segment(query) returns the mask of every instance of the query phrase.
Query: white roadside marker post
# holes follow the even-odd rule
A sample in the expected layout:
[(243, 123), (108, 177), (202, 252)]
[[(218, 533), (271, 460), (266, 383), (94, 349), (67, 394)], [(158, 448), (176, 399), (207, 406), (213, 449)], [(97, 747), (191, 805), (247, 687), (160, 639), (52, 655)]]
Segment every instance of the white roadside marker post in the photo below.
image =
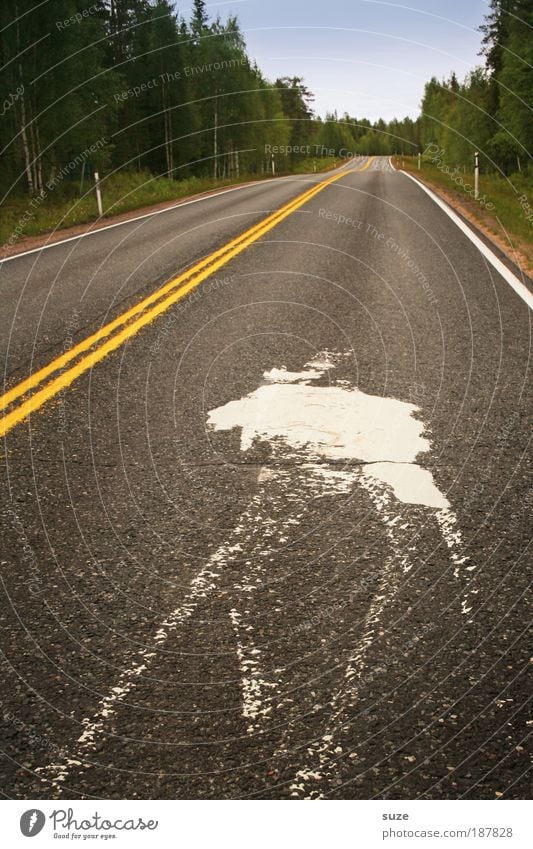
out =
[(474, 186), (474, 196), (477, 201), (479, 194), (479, 154), (476, 150), (475, 155), (475, 163)]
[(420, 172), (421, 168), (421, 154), (419, 151), (418, 156), (418, 169)]
[(101, 194), (99, 174), (98, 172), (94, 172), (96, 195), (98, 210), (99, 217), (102, 217), (103, 213), (102, 200)]
[(272, 170), (272, 175), (275, 176), (275, 163), (274, 154), (272, 154), (271, 164)]

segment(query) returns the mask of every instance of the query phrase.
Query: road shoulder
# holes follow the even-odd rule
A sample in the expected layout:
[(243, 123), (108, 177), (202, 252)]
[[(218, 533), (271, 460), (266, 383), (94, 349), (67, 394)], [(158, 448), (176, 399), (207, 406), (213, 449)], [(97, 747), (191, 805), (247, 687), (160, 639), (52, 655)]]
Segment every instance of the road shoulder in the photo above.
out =
[[(450, 207), (476, 234), (496, 255), (499, 259), (507, 265), (511, 271), (531, 287), (533, 283), (533, 262), (526, 254), (522, 240), (512, 234), (507, 234), (509, 241), (505, 241), (502, 237), (489, 228), (488, 223), (489, 216), (487, 214), (487, 224), (479, 220), (465, 204), (461, 202), (458, 195), (445, 189), (421, 175), (404, 169), (397, 169), (401, 173), (408, 174), (427, 187)], [(514, 243), (509, 244), (512, 236)]]

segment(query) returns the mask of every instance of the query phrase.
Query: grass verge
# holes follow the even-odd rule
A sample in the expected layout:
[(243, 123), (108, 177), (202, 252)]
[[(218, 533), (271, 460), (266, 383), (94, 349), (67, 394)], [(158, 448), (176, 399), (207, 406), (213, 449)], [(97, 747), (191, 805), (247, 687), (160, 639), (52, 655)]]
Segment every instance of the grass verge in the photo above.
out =
[[(17, 245), (24, 237), (36, 235), (94, 221), (99, 217), (94, 188), (85, 185), (85, 192), (80, 198), (78, 183), (59, 186), (42, 199), (32, 199), (26, 196), (12, 198), (2, 205), (0, 220), (0, 245), (4, 247)], [(220, 179), (193, 177), (177, 181), (161, 177), (155, 177), (148, 171), (134, 172), (117, 172), (101, 181), (104, 218), (169, 201), (181, 199), (207, 191), (232, 185), (263, 179), (268, 175), (257, 175), (243, 174), (240, 178)], [(276, 175), (290, 174), (313, 173), (314, 161), (310, 159), (298, 162), (291, 171)], [(319, 160), (317, 168), (319, 172), (330, 169), (335, 163), (334, 159), (324, 158)]]
[(412, 173), (435, 188), (443, 190), (446, 198), (452, 205), (467, 211), (474, 223), (478, 223), (487, 234), (494, 237), (499, 246), (512, 256), (514, 250), (526, 259), (526, 269), (531, 275), (533, 268), (533, 175), (526, 173), (513, 174), (507, 179), (495, 174), (481, 174), (479, 182), (479, 200), (474, 199), (469, 191), (473, 186), (474, 176), (457, 170), (454, 177), (443, 171), (435, 163), (423, 158), (420, 172), (416, 157), (392, 157), (395, 167)]

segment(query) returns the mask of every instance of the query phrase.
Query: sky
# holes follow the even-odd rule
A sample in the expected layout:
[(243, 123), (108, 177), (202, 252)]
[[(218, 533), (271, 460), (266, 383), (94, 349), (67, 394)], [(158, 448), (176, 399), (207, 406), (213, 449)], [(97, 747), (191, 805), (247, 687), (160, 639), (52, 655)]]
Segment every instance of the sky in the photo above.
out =
[[(302, 76), (315, 96), (315, 112), (323, 116), (327, 111), (348, 112), (351, 116), (373, 120), (418, 115), (425, 82), (433, 76), (448, 77), (453, 69), (460, 79), (483, 61), (479, 54), (482, 35), (477, 29), (490, 8), (484, 0), (381, 0), (226, 0), (207, 0), (210, 17), (237, 15), (250, 52), (267, 78), (272, 80), (280, 76)], [(181, 6), (180, 10), (187, 18), (187, 10)]]

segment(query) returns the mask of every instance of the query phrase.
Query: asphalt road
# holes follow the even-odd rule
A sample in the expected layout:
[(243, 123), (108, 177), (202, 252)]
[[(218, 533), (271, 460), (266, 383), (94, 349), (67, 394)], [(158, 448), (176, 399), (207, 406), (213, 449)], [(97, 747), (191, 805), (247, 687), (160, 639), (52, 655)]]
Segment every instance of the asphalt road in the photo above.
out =
[[(1, 509), (2, 791), (5, 798), (524, 798), (528, 792), (528, 583), (531, 493), (529, 475), (531, 314), (526, 303), (420, 186), (379, 158), (355, 164), (228, 262), (6, 433), (2, 455)], [(256, 184), (2, 263), (0, 345), (8, 390), (175, 277), (325, 178), (315, 175)], [(387, 485), (370, 466), (404, 464), (407, 477), (424, 473), (446, 508)], [(426, 448), (406, 461), (406, 428), (415, 418)], [(362, 422), (358, 446), (348, 449), (340, 423)]]

